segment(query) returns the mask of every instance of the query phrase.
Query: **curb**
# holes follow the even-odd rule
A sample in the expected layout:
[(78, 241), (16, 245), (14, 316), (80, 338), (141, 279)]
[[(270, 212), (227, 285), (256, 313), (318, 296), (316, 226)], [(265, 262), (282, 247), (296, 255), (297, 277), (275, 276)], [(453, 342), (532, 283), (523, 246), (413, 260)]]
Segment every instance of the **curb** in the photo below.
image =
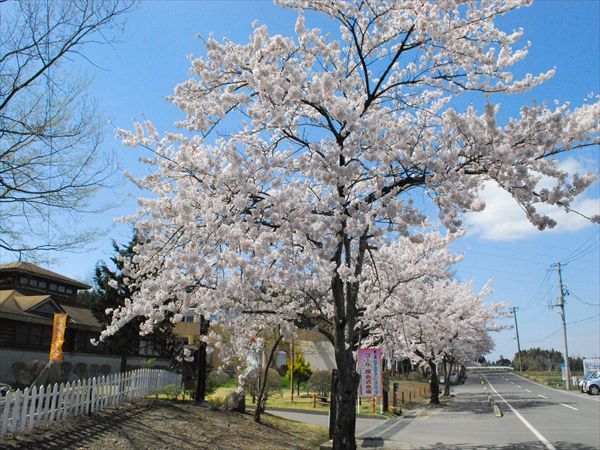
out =
[[(371, 448), (384, 448), (384, 444), (385, 442), (383, 438), (356, 438), (356, 449)], [(319, 450), (331, 450), (333, 447), (333, 439), (320, 445)]]
[[(270, 407), (265, 408), (265, 412), (273, 411), (282, 412), (298, 413), (329, 416), (329, 412), (321, 411), (317, 411), (309, 409), (290, 408)], [(381, 420), (387, 420), (391, 418), (390, 416), (357, 414), (356, 418), (372, 419)], [(248, 411), (254, 411), (255, 407), (253, 406), (247, 406), (246, 409)]]

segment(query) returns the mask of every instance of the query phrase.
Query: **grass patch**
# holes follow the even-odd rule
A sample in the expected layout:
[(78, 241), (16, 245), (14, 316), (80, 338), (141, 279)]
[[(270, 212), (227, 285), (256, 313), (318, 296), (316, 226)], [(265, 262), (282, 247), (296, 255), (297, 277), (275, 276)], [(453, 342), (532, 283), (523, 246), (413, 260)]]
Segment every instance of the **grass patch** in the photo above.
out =
[[(561, 372), (545, 372), (525, 371), (519, 374), (523, 376), (523, 377), (544, 385), (555, 388), (565, 390), (565, 383), (562, 379), (562, 375)], [(571, 390), (577, 390), (577, 385), (573, 385), (571, 382)], [(572, 373), (579, 378), (583, 375), (580, 373)]]
[[(317, 397), (316, 407), (313, 408), (313, 404), (312, 393), (308, 394), (301, 391), (300, 398), (295, 391), (294, 396), (294, 402), (291, 401), (290, 390), (283, 388), (267, 398), (266, 407), (278, 408), (299, 409), (327, 412), (329, 411), (329, 403), (324, 403), (319, 401), (319, 397)], [(429, 403), (429, 384), (418, 381), (401, 380), (397, 396), (398, 407), (407, 408)], [(237, 390), (235, 385), (221, 386), (206, 398), (210, 401), (213, 398), (224, 398), (231, 392)], [(371, 407), (369, 399), (365, 399), (361, 402), (360, 415), (371, 415)], [(374, 415), (380, 415), (380, 399), (378, 399), (375, 407), (375, 411)], [(251, 396), (246, 394), (246, 406), (252, 406), (253, 405)], [(390, 396), (389, 408), (393, 407), (391, 397)], [(401, 402), (404, 397), (404, 403)]]
[(317, 425), (302, 423), (285, 419), (265, 413), (261, 417), (261, 421), (266, 425), (294, 437), (293, 442), (301, 443), (310, 447), (317, 448), (323, 443), (329, 440), (328, 432), (327, 428)]

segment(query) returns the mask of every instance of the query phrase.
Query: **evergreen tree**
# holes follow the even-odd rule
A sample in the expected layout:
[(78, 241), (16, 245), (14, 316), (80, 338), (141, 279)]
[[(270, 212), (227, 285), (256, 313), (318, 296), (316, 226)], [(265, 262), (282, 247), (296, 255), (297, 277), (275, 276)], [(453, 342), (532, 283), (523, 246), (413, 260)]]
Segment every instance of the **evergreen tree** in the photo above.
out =
[[(126, 246), (120, 246), (113, 240), (114, 255), (111, 260), (115, 268), (114, 270), (103, 262), (96, 264), (94, 280), (95, 288), (90, 295), (92, 313), (101, 324), (105, 327), (111, 323), (112, 317), (111, 311), (125, 305), (125, 300), (131, 298), (134, 292), (129, 285), (124, 282), (125, 277), (122, 271), (126, 261), (130, 260), (133, 255), (133, 249), (138, 243), (138, 238), (136, 234)], [(150, 356), (158, 356), (171, 359), (174, 363), (174, 358), (180, 348), (181, 344), (173, 332), (173, 323), (167, 318), (155, 327), (151, 335), (140, 337), (140, 330), (141, 318), (136, 318), (125, 325), (115, 334), (106, 339), (106, 344), (109, 350), (121, 356), (120, 372), (126, 371), (128, 357), (140, 353)]]
[[(297, 388), (297, 393), (299, 396), (300, 390), (300, 384), (308, 381), (313, 373), (313, 370), (310, 364), (305, 360), (304, 356), (301, 352), (297, 352), (294, 358), (293, 373), (293, 381)], [(292, 369), (291, 362), (291, 358), (287, 361), (287, 367), (286, 378), (291, 381), (291, 373)]]

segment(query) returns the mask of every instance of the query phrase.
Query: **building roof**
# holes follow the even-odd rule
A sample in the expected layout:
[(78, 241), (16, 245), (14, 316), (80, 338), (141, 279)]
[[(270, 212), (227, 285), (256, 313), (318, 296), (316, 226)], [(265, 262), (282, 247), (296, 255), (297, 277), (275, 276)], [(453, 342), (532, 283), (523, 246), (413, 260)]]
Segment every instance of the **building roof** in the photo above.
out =
[(69, 320), (69, 324), (78, 328), (82, 328), (99, 330), (103, 327), (96, 319), (89, 308), (87, 308), (60, 301), (60, 299), (55, 299), (50, 295), (25, 295), (15, 290), (0, 290), (0, 317), (20, 321), (47, 324), (52, 326), (53, 320), (52, 313), (67, 313)]
[(14, 263), (0, 264), (0, 271), (15, 271), (35, 275), (62, 282), (81, 289), (89, 289), (91, 286), (68, 277), (64, 276), (28, 262), (12, 262)]

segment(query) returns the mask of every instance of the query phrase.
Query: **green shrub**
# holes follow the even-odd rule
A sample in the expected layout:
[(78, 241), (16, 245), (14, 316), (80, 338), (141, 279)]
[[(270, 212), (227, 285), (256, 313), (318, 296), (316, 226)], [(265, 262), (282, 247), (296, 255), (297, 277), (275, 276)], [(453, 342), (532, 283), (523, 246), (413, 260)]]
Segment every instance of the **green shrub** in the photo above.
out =
[(173, 399), (180, 395), (181, 391), (181, 387), (175, 384), (171, 384), (155, 390), (152, 394), (156, 396), (161, 395), (162, 395), (168, 398)]

